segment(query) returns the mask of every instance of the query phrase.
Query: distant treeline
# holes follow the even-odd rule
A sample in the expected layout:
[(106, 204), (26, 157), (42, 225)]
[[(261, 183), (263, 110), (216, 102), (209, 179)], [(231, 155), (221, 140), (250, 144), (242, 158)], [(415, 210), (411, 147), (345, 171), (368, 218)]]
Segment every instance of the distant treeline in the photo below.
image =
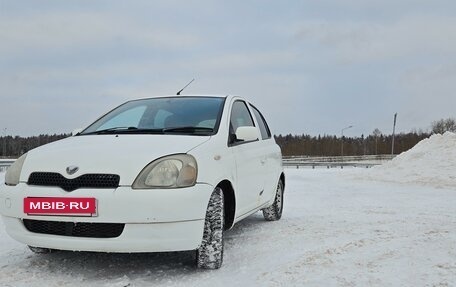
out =
[[(319, 156), (336, 156), (341, 155), (342, 143), (342, 138), (328, 135), (321, 136), (299, 135), (289, 135), (281, 136), (275, 136), (276, 141), (282, 149), (283, 155), (287, 156), (296, 155)], [(365, 137), (343, 137), (343, 155), (385, 154), (391, 153), (391, 147), (392, 135), (387, 135), (378, 134)], [(69, 134), (56, 134), (52, 135), (43, 135), (28, 137), (10, 136), (4, 137), (0, 137), (0, 157), (10, 157), (15, 158), (34, 148), (69, 136)], [(413, 132), (405, 134), (403, 133), (395, 136), (395, 153), (398, 154), (411, 148), (422, 139), (431, 136), (427, 133), (420, 133)]]
[[(312, 156), (338, 156), (342, 154), (342, 143), (343, 145), (343, 155), (349, 156), (362, 155), (390, 154), (392, 145), (392, 135), (383, 135), (379, 129), (375, 129), (372, 134), (366, 137), (340, 137), (329, 135), (318, 136), (302, 135), (283, 135), (274, 136), (277, 143), (281, 148), (283, 156), (293, 156), (297, 155)], [(0, 137), (0, 158), (10, 157), (15, 158), (23, 154), (36, 147), (58, 140), (68, 137), (71, 134), (55, 134), (51, 135), (43, 134), (38, 136), (26, 137), (13, 136)], [(442, 134), (448, 131), (456, 133), (456, 118), (448, 118), (432, 122), (430, 132), (414, 131), (407, 133), (402, 133), (395, 135), (394, 153), (398, 154), (410, 149), (423, 139), (428, 137), (432, 134)]]
[[(358, 137), (339, 137), (328, 135), (319, 136), (301, 135), (295, 135), (275, 136), (276, 142), (281, 146), (283, 156), (307, 155), (308, 156), (338, 156), (342, 154), (342, 143), (343, 145), (343, 155), (353, 156), (358, 155), (365, 155), (388, 154), (392, 153), (392, 135), (383, 135), (379, 129), (375, 129), (371, 135)], [(416, 131), (412, 131), (408, 133), (402, 133), (395, 135), (394, 150), (394, 154), (398, 154), (408, 150), (415, 146), (420, 141), (428, 137), (433, 134), (442, 134), (448, 131), (456, 133), (456, 118), (448, 118), (432, 122), (430, 132)]]
[[(289, 134), (284, 136), (280, 135), (275, 137), (277, 143), (281, 146), (283, 156), (303, 155), (310, 156), (339, 156), (342, 152), (342, 141), (343, 143), (343, 155), (351, 156), (356, 155), (390, 154), (392, 145), (392, 135), (373, 135), (357, 137), (339, 137), (327, 135), (322, 136), (298, 135), (293, 135)], [(411, 148), (423, 139), (431, 135), (427, 133), (418, 133), (413, 132), (409, 133), (402, 133), (395, 136), (394, 154), (398, 154)]]
[(61, 134), (45, 135), (43, 134), (38, 136), (25, 137), (21, 137), (17, 136), (13, 137), (12, 136), (0, 137), (0, 158), (10, 157), (15, 158), (23, 154), (36, 147), (58, 140), (71, 136), (68, 134)]

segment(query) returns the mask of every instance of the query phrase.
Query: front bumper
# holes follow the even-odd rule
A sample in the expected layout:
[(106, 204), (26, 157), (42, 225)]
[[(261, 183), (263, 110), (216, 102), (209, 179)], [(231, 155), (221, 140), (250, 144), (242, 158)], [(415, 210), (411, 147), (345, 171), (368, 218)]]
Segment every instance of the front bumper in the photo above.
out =
[[(82, 251), (115, 252), (154, 252), (191, 250), (196, 249), (200, 245), (203, 233), (205, 215), (209, 199), (214, 187), (207, 184), (199, 184), (188, 188), (161, 190), (136, 190), (123, 186), (113, 190), (99, 189), (79, 189), (72, 192), (66, 192), (58, 188), (29, 186), (22, 183), (14, 187), (2, 185), (0, 191), (0, 209), (8, 234), (18, 241), (32, 246), (56, 249)], [(23, 201), (24, 197), (95, 197), (97, 201), (97, 215), (92, 217), (60, 216), (31, 216), (23, 213)], [(109, 223), (121, 223), (126, 225), (120, 237), (110, 238), (88, 238), (45, 234), (30, 232), (24, 226), (22, 219), (68, 222)]]

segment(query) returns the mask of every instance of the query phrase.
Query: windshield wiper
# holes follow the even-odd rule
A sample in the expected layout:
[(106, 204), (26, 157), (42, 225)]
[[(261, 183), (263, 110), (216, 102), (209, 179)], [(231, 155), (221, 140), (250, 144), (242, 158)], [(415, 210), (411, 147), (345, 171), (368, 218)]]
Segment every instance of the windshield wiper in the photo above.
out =
[(180, 127), (164, 128), (163, 131), (164, 133), (169, 132), (189, 132), (193, 133), (202, 132), (212, 132), (215, 130), (212, 128), (205, 127), (189, 126), (184, 126)]
[(81, 134), (83, 135), (100, 134), (105, 134), (116, 133), (120, 131), (125, 131), (134, 130), (138, 129), (135, 127), (111, 127), (113, 128), (104, 129), (91, 132)]
[(132, 127), (115, 127), (96, 131), (80, 134), (83, 135), (106, 134), (163, 134), (163, 129), (149, 129), (139, 128), (131, 126)]
[(164, 128), (156, 129), (143, 128), (131, 127), (115, 127), (96, 131), (85, 133), (80, 134), (82, 135), (87, 135), (110, 134), (161, 134), (169, 132), (184, 133), (202, 133), (213, 132), (212, 128), (203, 127), (187, 126), (181, 127)]

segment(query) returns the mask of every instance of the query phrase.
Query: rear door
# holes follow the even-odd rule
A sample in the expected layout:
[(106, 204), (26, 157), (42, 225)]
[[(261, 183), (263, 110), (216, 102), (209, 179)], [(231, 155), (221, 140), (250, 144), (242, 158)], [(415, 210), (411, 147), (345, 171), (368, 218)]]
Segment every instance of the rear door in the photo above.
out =
[(280, 173), (281, 161), (282, 160), (280, 150), (271, 134), (270, 130), (261, 112), (254, 106), (250, 104), (250, 108), (254, 116), (261, 135), (259, 142), (258, 150), (261, 155), (261, 175), (264, 183), (263, 188), (264, 190), (259, 199), (261, 205), (262, 204), (270, 200), (275, 194), (278, 178)]

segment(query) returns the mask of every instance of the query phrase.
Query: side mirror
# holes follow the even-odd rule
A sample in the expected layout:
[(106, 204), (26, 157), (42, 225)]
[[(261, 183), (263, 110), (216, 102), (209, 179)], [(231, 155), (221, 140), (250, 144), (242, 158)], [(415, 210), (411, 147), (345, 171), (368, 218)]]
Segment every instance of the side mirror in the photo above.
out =
[(258, 140), (259, 136), (258, 131), (256, 127), (248, 126), (241, 126), (243, 127), (238, 127), (235, 133), (237, 141), (253, 141)]
[(78, 128), (78, 129), (73, 130), (71, 134), (73, 136), (77, 135), (84, 130), (82, 128)]

